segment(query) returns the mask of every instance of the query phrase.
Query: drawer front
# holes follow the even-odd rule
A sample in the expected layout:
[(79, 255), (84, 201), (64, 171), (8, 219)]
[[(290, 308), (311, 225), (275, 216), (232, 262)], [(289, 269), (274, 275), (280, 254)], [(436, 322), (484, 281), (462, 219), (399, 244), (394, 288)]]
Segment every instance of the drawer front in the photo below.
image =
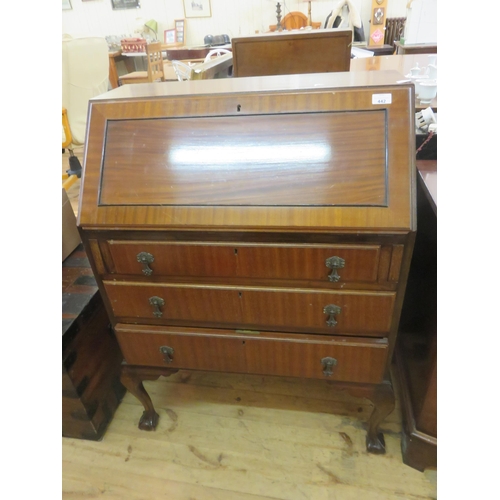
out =
[(344, 339), (340, 341), (338, 337), (294, 334), (293, 335), (266, 333), (258, 335), (240, 335), (236, 331), (230, 332), (205, 329), (182, 329), (126, 325), (118, 324), (116, 328), (117, 337), (127, 363), (135, 365), (164, 366), (171, 368), (204, 370), (328, 379), (340, 381), (366, 383), (377, 383), (382, 381), (387, 360), (388, 344), (385, 339)]
[(326, 282), (376, 282), (380, 255), (380, 245), (260, 245), (235, 243), (223, 244), (202, 244), (167, 242), (137, 242), (108, 240), (108, 244), (115, 272), (119, 274), (153, 277), (160, 276), (195, 277), (233, 277), (263, 279), (306, 280)]
[(115, 316), (123, 322), (134, 322), (138, 320), (155, 323), (194, 326), (227, 326), (237, 328), (270, 329), (280, 331), (303, 331), (330, 334), (345, 334), (383, 336), (389, 332), (394, 304), (395, 294), (390, 292), (327, 292), (320, 290), (276, 289), (245, 287), (215, 287), (172, 284), (148, 285), (133, 283), (105, 282), (105, 286)]

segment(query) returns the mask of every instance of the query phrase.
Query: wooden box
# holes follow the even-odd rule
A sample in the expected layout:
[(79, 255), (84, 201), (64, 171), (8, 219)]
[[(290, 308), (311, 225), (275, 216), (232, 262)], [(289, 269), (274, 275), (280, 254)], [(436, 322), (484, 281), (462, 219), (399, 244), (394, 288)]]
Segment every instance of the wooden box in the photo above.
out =
[(391, 72), (363, 72), (286, 76), (196, 81), (174, 84), (125, 86), (91, 100), (79, 228), (126, 362), (121, 380), (146, 408), (139, 428), (154, 430), (159, 418), (141, 382), (184, 369), (319, 378), (334, 382), (337, 387), (372, 400), (375, 409), (368, 425), (367, 449), (380, 454), (386, 450), (378, 426), (395, 405), (388, 369), (394, 346), (414, 238), (415, 222), (414, 191), (415, 187), (414, 86), (402, 83), (401, 75)]
[(123, 358), (109, 321), (102, 299), (85, 252), (81, 245), (64, 261), (62, 271), (63, 299), (62, 322), (63, 329), (62, 346), (62, 436), (92, 440), (100, 440), (126, 390), (119, 380), (121, 363)]

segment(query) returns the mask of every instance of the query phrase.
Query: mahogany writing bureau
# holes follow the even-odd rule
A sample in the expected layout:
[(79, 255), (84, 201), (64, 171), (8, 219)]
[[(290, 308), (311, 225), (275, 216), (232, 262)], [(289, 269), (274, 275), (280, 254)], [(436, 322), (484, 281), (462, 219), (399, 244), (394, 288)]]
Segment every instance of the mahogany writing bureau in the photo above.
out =
[(156, 428), (159, 418), (142, 383), (183, 369), (316, 378), (333, 381), (340, 388), (371, 400), (375, 406), (368, 425), (367, 449), (377, 454), (386, 451), (378, 425), (394, 408), (394, 396), (388, 369), (395, 341), (415, 231), (414, 86), (396, 83), (402, 76), (392, 72), (358, 72), (227, 79), (123, 86), (90, 101), (86, 149), (78, 225), (125, 360), (120, 380), (146, 407), (138, 427), (147, 430)]

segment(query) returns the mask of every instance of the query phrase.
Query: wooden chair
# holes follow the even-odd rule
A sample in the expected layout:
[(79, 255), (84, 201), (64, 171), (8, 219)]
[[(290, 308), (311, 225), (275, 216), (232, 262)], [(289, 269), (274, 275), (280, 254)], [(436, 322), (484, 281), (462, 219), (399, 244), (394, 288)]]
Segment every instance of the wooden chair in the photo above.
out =
[[(308, 23), (308, 17), (301, 12), (297, 11), (293, 11), (288, 13), (281, 22), (282, 29), (289, 31), (304, 28), (306, 28)], [(321, 27), (321, 22), (312, 22), (312, 29), (317, 29)], [(269, 25), (270, 31), (276, 31), (276, 25)]]
[(394, 50), (393, 53), (395, 52), (396, 48), (395, 42), (399, 41), (401, 37), (404, 32), (406, 17), (400, 17), (396, 18), (387, 18), (386, 20), (384, 38), (384, 45), (388, 45), (392, 46)]
[(120, 85), (126, 84), (149, 83), (157, 81), (165, 82), (162, 51), (162, 46), (161, 42), (154, 42), (146, 45), (146, 50), (148, 67), (147, 71), (136, 71), (119, 77), (119, 81)]
[(302, 28), (307, 26), (308, 19), (306, 15), (301, 12), (297, 11), (293, 11), (284, 16), (283, 20), (281, 22), (282, 27), (287, 30), (298, 29)]

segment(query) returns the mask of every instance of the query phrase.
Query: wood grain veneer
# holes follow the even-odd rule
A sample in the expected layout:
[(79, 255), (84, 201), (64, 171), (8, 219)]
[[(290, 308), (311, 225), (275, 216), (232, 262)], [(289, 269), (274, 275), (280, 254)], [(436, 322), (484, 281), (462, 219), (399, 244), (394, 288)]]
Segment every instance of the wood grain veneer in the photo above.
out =
[(116, 328), (118, 338), (127, 361), (133, 365), (166, 366), (159, 348), (164, 345), (176, 345), (172, 361), (169, 366), (174, 369), (179, 367), (200, 370), (281, 375), (286, 376), (314, 378), (324, 378), (323, 369), (319, 359), (331, 354), (339, 361), (332, 380), (366, 383), (378, 383), (382, 381), (388, 349), (387, 340), (356, 340), (329, 336), (307, 335), (283, 335), (267, 332), (243, 334), (237, 331), (140, 327), (118, 324)]
[(292, 75), (302, 73), (318, 73), (344, 71), (349, 71), (352, 37), (352, 30), (330, 29), (324, 29), (315, 31), (307, 31), (279, 32), (232, 38), (233, 66), (233, 74), (237, 77), (276, 75)]

